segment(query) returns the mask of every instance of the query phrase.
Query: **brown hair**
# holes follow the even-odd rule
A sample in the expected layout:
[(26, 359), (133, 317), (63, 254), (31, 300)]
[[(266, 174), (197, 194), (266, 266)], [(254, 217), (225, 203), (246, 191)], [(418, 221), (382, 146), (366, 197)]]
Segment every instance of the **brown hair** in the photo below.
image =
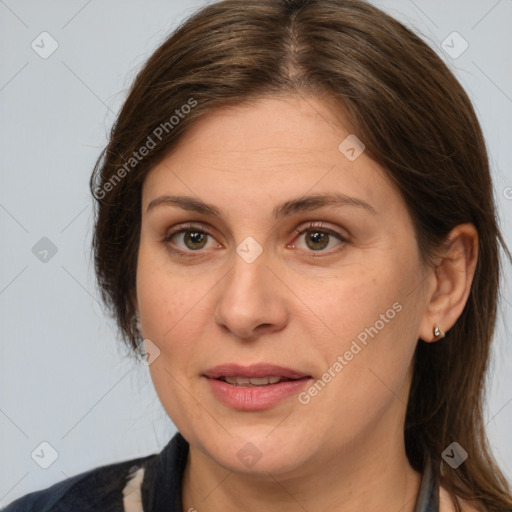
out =
[(420, 254), (427, 263), (448, 233), (458, 224), (472, 222), (479, 232), (479, 258), (468, 302), (462, 314), (443, 342), (428, 344), (418, 341), (404, 433), (408, 460), (420, 472), (431, 455), (439, 468), (442, 451), (455, 440), (469, 453), (469, 458), (456, 470), (445, 467), (440, 475), (442, 485), (450, 492), (460, 510), (456, 496), (479, 503), (488, 511), (512, 510), (512, 500), (508, 484), (492, 458), (484, 430), (483, 411), (485, 380), (495, 322), (500, 271), (499, 244), (505, 246), (497, 224), (486, 148), (479, 123), (466, 93), (441, 59), (417, 35), (383, 12), (361, 0), (226, 0), (204, 7), (174, 32), (149, 59), (137, 77), (111, 132), (110, 141), (97, 162), (90, 184), (97, 201), (93, 246), (96, 272), (103, 299), (115, 317), (125, 339), (134, 349), (140, 341), (133, 322), (135, 312), (131, 297), (135, 287), (141, 213), (141, 185), (148, 171), (178, 143), (182, 134), (203, 115), (219, 107), (236, 104), (263, 95), (324, 93), (347, 109), (350, 120), (370, 157), (383, 167), (399, 189), (414, 222)]

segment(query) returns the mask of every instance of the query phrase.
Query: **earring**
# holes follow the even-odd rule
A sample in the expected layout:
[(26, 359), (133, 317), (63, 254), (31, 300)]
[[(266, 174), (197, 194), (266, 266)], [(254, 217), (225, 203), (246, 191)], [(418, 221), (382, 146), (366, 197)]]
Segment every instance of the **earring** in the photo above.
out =
[(135, 321), (135, 326), (137, 330), (140, 334), (141, 328), (141, 324), (140, 317), (137, 315), (136, 314)]
[(432, 342), (435, 342), (445, 337), (445, 332), (443, 332), (434, 322), (433, 327), (433, 333), (434, 339), (433, 337)]

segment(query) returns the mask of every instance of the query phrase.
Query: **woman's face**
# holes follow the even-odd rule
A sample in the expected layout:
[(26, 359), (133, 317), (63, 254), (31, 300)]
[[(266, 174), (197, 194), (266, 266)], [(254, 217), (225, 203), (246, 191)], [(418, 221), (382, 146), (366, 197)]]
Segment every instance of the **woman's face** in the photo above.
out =
[(344, 113), (320, 98), (266, 98), (242, 106), (220, 109), (201, 119), (187, 134), (176, 149), (149, 173), (143, 185), (143, 205), (136, 294), (142, 329), (150, 355), (150, 373), (163, 407), (195, 452), (231, 471), (288, 475), (332, 461), (334, 457), (374, 457), (403, 450), (403, 425), (411, 375), (411, 362), (425, 311), (430, 272), (420, 263), (411, 219), (400, 196), (379, 166), (358, 146)]

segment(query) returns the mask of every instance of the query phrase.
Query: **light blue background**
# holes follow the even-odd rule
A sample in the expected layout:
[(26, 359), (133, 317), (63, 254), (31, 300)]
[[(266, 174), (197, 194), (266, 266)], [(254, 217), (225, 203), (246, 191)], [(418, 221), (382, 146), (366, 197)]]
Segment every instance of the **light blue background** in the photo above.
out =
[[(201, 1), (126, 0), (52, 1), (0, 0), (0, 100), (2, 136), (0, 140), (0, 229), (1, 233), (0, 288), (1, 341), (0, 350), (0, 461), (0, 507), (19, 496), (96, 466), (158, 452), (175, 430), (158, 402), (145, 366), (136, 364), (117, 340), (114, 325), (104, 317), (95, 287), (89, 251), (92, 221), (92, 203), (88, 189), (89, 175), (136, 71), (178, 22), (205, 3)], [(390, 0), (375, 3), (422, 34), (457, 74), (476, 106), (490, 150), (497, 201), (507, 241), (511, 239), (512, 187), (511, 163), (512, 75), (510, 60), (512, 45), (512, 1), (508, 0)], [(509, 429), (512, 422), (512, 355), (505, 321), (512, 312), (511, 289), (506, 282), (495, 346), (494, 369), (489, 382), (488, 433), (497, 457), (508, 476), (512, 479), (512, 442)], [(60, 456), (47, 470), (41, 469), (30, 456), (43, 440), (51, 444)], [(442, 41), (455, 30), (470, 44), (467, 50), (455, 60), (441, 49)], [(30, 46), (44, 30), (58, 42), (58, 50), (44, 60)], [(43, 237), (48, 237), (58, 249), (56, 255), (45, 264), (35, 257), (31, 248)]]

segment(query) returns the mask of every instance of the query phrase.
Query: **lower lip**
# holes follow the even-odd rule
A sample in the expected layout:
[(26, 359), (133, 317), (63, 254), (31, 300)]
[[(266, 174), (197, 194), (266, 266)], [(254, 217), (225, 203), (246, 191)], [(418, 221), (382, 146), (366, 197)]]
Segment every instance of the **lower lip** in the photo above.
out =
[(240, 410), (252, 411), (268, 409), (274, 406), (283, 400), (299, 393), (306, 385), (310, 380), (310, 378), (286, 381), (259, 387), (251, 387), (235, 386), (223, 381), (211, 378), (207, 378), (210, 384), (216, 398), (227, 406)]

